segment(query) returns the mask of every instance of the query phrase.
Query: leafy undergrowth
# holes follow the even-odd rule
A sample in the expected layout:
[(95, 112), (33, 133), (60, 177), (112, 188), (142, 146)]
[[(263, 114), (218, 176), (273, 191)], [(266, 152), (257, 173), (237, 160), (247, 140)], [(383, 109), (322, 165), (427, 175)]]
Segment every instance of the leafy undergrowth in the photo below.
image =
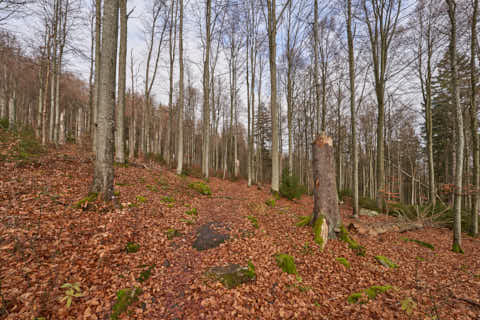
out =
[[(305, 196), (295, 203), (282, 198), (270, 207), (264, 203), (271, 198), (268, 185), (261, 188), (247, 188), (245, 181), (232, 182), (211, 178), (208, 183), (213, 196), (207, 198), (189, 187), (195, 178), (177, 176), (174, 172), (150, 163), (147, 168), (136, 166), (118, 167), (115, 171), (115, 187), (121, 207), (94, 201), (78, 209), (73, 204), (87, 196), (93, 168), (87, 151), (74, 146), (67, 147), (40, 155), (36, 167), (17, 167), (14, 161), (0, 161), (0, 319), (110, 319), (120, 292), (126, 288), (138, 288), (138, 292), (119, 313), (117, 304), (114, 315), (121, 319), (429, 319), (477, 319), (480, 309), (474, 303), (480, 303), (480, 241), (466, 236), (463, 242), (464, 256), (451, 252), (451, 231), (433, 228), (403, 233), (390, 233), (375, 237), (351, 234), (366, 250), (365, 256), (359, 256), (341, 240), (330, 240), (322, 252), (313, 241), (313, 229), (297, 227), (298, 217), (312, 213), (313, 200)], [(256, 280), (229, 290), (218, 282), (205, 281), (204, 272), (212, 267), (234, 263), (242, 264), (250, 260), (255, 266)], [(192, 247), (198, 226), (213, 221), (220, 223), (225, 232), (230, 233), (230, 240), (214, 249), (198, 251)], [(347, 301), (349, 296), (371, 287), (387, 284), (395, 288), (361, 304), (352, 304)], [(275, 254), (280, 252), (293, 256), (297, 274), (284, 273), (277, 265)], [(74, 297), (69, 308), (60, 299), (66, 295), (61, 286), (66, 283), (79, 283), (83, 296)], [(385, 268), (374, 259), (380, 255), (386, 256), (397, 264), (399, 268)], [(351, 208), (341, 207), (344, 225), (350, 225)], [(402, 241), (405, 237), (431, 243), (435, 251), (412, 242)], [(362, 221), (385, 221), (393, 217), (361, 217)], [(128, 253), (126, 247), (130, 242), (138, 245), (136, 253)], [(192, 223), (184, 223), (193, 216), (186, 214), (193, 208), (197, 209)], [(349, 268), (339, 265), (338, 256), (349, 262)], [(178, 230), (178, 236), (169, 238), (167, 230)], [(257, 218), (258, 228), (248, 221), (248, 216)], [(313, 243), (306, 254), (304, 243)], [(165, 196), (176, 200), (172, 203), (164, 202)], [(138, 204), (137, 195), (148, 200)]]

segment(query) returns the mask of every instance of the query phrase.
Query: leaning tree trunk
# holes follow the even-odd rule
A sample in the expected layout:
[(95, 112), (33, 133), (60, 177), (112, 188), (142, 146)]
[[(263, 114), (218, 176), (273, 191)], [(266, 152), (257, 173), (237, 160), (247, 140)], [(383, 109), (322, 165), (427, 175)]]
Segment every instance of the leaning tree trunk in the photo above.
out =
[(114, 0), (106, 0), (104, 6), (102, 37), (102, 54), (100, 78), (100, 83), (98, 113), (98, 121), (96, 145), (96, 155), (94, 167), (94, 176), (91, 191), (100, 193), (103, 200), (108, 201), (113, 199), (113, 190), (114, 170), (113, 166), (114, 154), (114, 117), (115, 95), (116, 65), (118, 22), (118, 1)]
[(314, 225), (319, 215), (325, 217), (328, 227), (328, 238), (335, 238), (335, 230), (341, 223), (341, 219), (338, 206), (334, 159), (334, 151), (331, 138), (325, 135), (319, 135), (312, 144), (313, 161), (312, 159), (313, 172), (314, 188), (313, 192), (314, 196), (314, 204), (313, 217), (310, 224)]

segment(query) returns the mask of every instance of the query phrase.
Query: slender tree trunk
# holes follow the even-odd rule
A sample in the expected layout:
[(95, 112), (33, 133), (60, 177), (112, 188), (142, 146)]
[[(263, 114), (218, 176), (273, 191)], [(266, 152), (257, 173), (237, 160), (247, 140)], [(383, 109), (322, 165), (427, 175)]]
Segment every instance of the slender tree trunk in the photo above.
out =
[(210, 92), (209, 88), (210, 78), (209, 70), (210, 72), (210, 58), (211, 36), (211, 0), (206, 0), (206, 10), (205, 15), (206, 21), (206, 44), (204, 65), (203, 76), (203, 86), (204, 90), (203, 99), (203, 125), (202, 170), (203, 175), (207, 180), (209, 177), (209, 147), (210, 141), (209, 137), (210, 119), (210, 109), (209, 104)]
[(127, 49), (127, 25), (128, 21), (127, 12), (127, 0), (119, 0), (120, 16), (120, 39), (118, 71), (119, 71), (118, 80), (118, 100), (117, 109), (115, 113), (115, 121), (116, 126), (115, 133), (115, 161), (118, 163), (125, 163), (125, 103), (126, 81), (126, 71)]
[(271, 118), (272, 126), (272, 149), (271, 153), (272, 157), (272, 166), (271, 189), (273, 193), (279, 193), (279, 130), (278, 116), (277, 95), (277, 84), (276, 61), (276, 43), (277, 27), (276, 4), (276, 0), (267, 0), (268, 10), (268, 30), (269, 52), (270, 78), (270, 85), (271, 89), (270, 96)]
[(476, 99), (477, 95), (475, 88), (477, 87), (476, 66), (475, 59), (475, 51), (477, 47), (477, 27), (478, 5), (478, 0), (473, 0), (473, 9), (471, 27), (471, 38), (470, 73), (471, 87), (470, 108), (471, 130), (473, 150), (473, 187), (474, 191), (472, 195), (471, 225), (470, 234), (475, 237), (478, 235), (478, 222), (479, 200), (480, 178), (480, 155), (479, 148), (477, 112), (478, 112), (477, 101)]
[(454, 216), (453, 239), (452, 251), (459, 253), (463, 253), (461, 245), (461, 216), (462, 194), (463, 159), (464, 147), (463, 118), (462, 109), (460, 105), (460, 101), (458, 85), (458, 73), (456, 46), (456, 34), (457, 30), (456, 25), (456, 0), (445, 0), (448, 6), (448, 13), (451, 27), (450, 32), (450, 42), (449, 49), (451, 73), (451, 87), (456, 115), (456, 138), (457, 136), (455, 155), (456, 153), (455, 180)]
[(118, 28), (118, 12), (119, 4), (118, 0), (105, 0), (104, 6), (102, 38), (102, 48), (103, 58), (101, 62), (100, 87), (100, 91), (98, 113), (98, 124), (96, 152), (96, 157), (94, 167), (94, 176), (91, 191), (99, 193), (102, 199), (106, 201), (112, 200), (114, 196), (113, 191), (114, 169), (113, 165), (114, 155), (114, 117), (115, 95), (117, 42)]
[(16, 128), (16, 122), (17, 118), (16, 111), (16, 88), (14, 88), (13, 91), (12, 95), (10, 96), (9, 103), (9, 114), (8, 118), (9, 122), (9, 129), (11, 130), (15, 130)]
[(358, 148), (356, 136), (356, 112), (355, 89), (355, 72), (354, 49), (352, 27), (352, 13), (351, 4), (352, 0), (347, 0), (347, 31), (348, 47), (349, 69), (350, 93), (350, 104), (351, 126), (351, 144), (350, 148), (353, 162), (352, 167), (352, 173), (353, 179), (352, 183), (353, 203), (353, 217), (358, 218), (359, 214), (359, 201), (358, 156)]
[(101, 48), (102, 40), (101, 36), (102, 18), (102, 0), (95, 0), (96, 8), (95, 15), (96, 13), (95, 24), (95, 90), (95, 100), (93, 106), (92, 118), (93, 128), (93, 151), (96, 152), (96, 145), (97, 131), (98, 123), (97, 125), (98, 112), (100, 89), (101, 60)]
[[(316, 131), (318, 135), (321, 128), (320, 128), (323, 123), (323, 117), (322, 115), (324, 111), (323, 108), (321, 113), (320, 106), (320, 95), (319, 74), (318, 69), (319, 61), (319, 57), (318, 48), (319, 44), (318, 33), (318, 0), (314, 0), (314, 17), (313, 26), (314, 48), (314, 66), (313, 64), (314, 72), (315, 99), (315, 110), (317, 114), (317, 122)], [(326, 129), (322, 126), (322, 130)]]
[(183, 168), (183, 120), (184, 98), (184, 73), (183, 50), (183, 15), (184, 5), (183, 0), (178, 0), (180, 4), (179, 29), (179, 65), (180, 71), (179, 80), (179, 90), (178, 113), (178, 126), (177, 149), (177, 174), (181, 175)]

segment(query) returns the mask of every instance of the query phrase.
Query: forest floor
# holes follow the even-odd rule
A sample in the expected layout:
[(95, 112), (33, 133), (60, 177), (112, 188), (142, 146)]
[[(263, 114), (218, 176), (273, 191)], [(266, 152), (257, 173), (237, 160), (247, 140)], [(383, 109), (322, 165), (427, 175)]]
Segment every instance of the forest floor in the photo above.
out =
[[(450, 252), (452, 231), (441, 228), (430, 228), (402, 233), (393, 232), (375, 236), (352, 234), (354, 238), (366, 248), (366, 256), (358, 256), (341, 240), (330, 240), (322, 253), (314, 242), (312, 228), (295, 226), (299, 216), (310, 215), (313, 204), (311, 197), (304, 196), (298, 201), (278, 200), (273, 207), (264, 203), (271, 198), (267, 186), (248, 188), (245, 181), (232, 182), (212, 177), (208, 183), (213, 195), (202, 195), (187, 186), (197, 178), (177, 176), (173, 171), (153, 163), (142, 166), (116, 167), (115, 184), (120, 206), (93, 201), (75, 209), (74, 203), (87, 196), (94, 166), (88, 151), (73, 145), (52, 149), (31, 159), (26, 155), (11, 157), (20, 142), (0, 134), (0, 319), (110, 319), (120, 289), (139, 288), (138, 295), (128, 295), (132, 303), (118, 319), (480, 319), (480, 240), (463, 235), (463, 255)], [(235, 263), (246, 266), (249, 261), (255, 266), (256, 280), (230, 289), (204, 275), (210, 267)], [(192, 247), (198, 227), (210, 222), (218, 222), (221, 230), (229, 234), (230, 239), (216, 248), (200, 251)], [(360, 298), (361, 303), (348, 303), (347, 297), (375, 285), (393, 287), (374, 299)], [(294, 257), (298, 274), (290, 275), (279, 269), (274, 256), (278, 253), (287, 253)], [(78, 297), (73, 297), (69, 309), (61, 299), (69, 289), (62, 284), (79, 282)], [(397, 264), (398, 268), (387, 268), (376, 262), (375, 255), (386, 256)], [(341, 212), (345, 226), (350, 224), (351, 207), (342, 204)], [(434, 250), (421, 246), (414, 242), (404, 242), (403, 237), (432, 243)], [(383, 215), (376, 217), (361, 217), (362, 222), (394, 219)], [(174, 228), (181, 232), (180, 236), (168, 240), (167, 230)], [(139, 244), (137, 253), (127, 253), (127, 243)], [(349, 269), (337, 261), (339, 256), (351, 263)], [(193, 208), (197, 209), (197, 216), (185, 214)], [(258, 229), (254, 225), (252, 215), (257, 219)]]

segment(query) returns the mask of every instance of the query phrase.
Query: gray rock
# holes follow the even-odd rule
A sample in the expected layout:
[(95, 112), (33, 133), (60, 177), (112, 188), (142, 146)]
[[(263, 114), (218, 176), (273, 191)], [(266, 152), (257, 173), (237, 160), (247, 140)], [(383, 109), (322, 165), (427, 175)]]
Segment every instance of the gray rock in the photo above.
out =
[(244, 267), (237, 264), (231, 264), (226, 266), (219, 266), (213, 267), (207, 271), (206, 275), (210, 278), (221, 282), (225, 287), (230, 289), (236, 287), (241, 284), (251, 281), (255, 280), (256, 277), (254, 267)]
[(219, 226), (220, 224), (214, 222), (210, 222), (199, 227), (197, 231), (197, 236), (193, 244), (193, 247), (200, 251), (201, 250), (205, 250), (217, 247), (222, 243), (229, 239), (229, 234), (223, 234), (212, 229), (212, 226)]
[(359, 214), (361, 216), (365, 216), (374, 217), (379, 215), (379, 213), (375, 211), (364, 208), (361, 208)]

